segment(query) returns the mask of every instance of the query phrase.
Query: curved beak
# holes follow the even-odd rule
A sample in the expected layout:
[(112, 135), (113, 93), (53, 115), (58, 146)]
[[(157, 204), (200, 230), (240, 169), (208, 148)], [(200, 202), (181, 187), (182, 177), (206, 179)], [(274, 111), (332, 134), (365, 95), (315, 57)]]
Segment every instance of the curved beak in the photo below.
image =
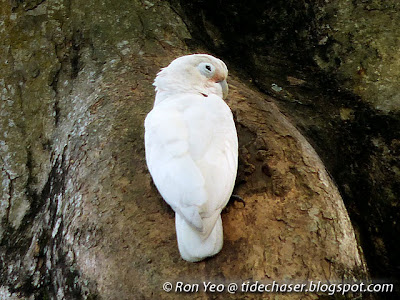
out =
[(223, 95), (223, 99), (225, 99), (227, 97), (228, 93), (228, 85), (226, 81), (227, 80), (225, 80), (217, 82), (221, 85)]

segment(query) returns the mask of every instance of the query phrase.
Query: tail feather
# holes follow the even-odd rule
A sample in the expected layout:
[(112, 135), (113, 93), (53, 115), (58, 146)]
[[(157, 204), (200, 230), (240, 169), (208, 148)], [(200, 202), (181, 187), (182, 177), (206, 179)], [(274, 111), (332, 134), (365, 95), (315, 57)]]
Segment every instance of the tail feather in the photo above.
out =
[(201, 232), (186, 222), (184, 218), (178, 213), (175, 214), (176, 234), (177, 232), (178, 247), (182, 258), (191, 262), (196, 262), (202, 260), (207, 257), (215, 255), (222, 249), (223, 241), (223, 232), (222, 221), (219, 210), (216, 215), (203, 219), (203, 224), (214, 224), (214, 226)]

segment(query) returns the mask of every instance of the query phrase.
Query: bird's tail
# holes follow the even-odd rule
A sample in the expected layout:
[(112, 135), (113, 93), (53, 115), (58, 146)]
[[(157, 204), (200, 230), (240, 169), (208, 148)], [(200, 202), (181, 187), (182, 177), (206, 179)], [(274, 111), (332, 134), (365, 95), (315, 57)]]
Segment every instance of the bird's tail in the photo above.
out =
[(208, 218), (203, 218), (203, 224), (214, 224), (214, 226), (208, 230), (201, 232), (187, 223), (183, 217), (178, 213), (175, 214), (176, 231), (179, 251), (183, 259), (192, 262), (196, 262), (202, 260), (207, 257), (215, 255), (222, 249), (223, 243), (223, 232), (222, 221), (220, 211), (217, 211), (216, 214)]

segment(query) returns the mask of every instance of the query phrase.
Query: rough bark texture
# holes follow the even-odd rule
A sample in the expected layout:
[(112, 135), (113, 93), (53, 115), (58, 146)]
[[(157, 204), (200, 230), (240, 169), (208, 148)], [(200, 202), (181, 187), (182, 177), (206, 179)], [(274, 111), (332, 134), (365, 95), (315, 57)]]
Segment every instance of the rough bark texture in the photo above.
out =
[[(231, 68), (229, 103), (236, 117), (240, 143), (240, 165), (236, 192), (244, 198), (246, 205), (231, 202), (223, 213), (225, 240), (224, 249), (215, 257), (193, 265), (180, 259), (176, 243), (173, 212), (156, 191), (145, 165), (143, 139), (143, 122), (146, 114), (152, 107), (154, 96), (152, 81), (159, 68), (166, 65), (175, 57), (194, 51), (208, 51), (203, 48), (193, 48), (198, 42), (195, 28), (185, 19), (185, 23), (166, 1), (1, 1), (0, 33), (1, 93), (0, 154), (1, 160), (0, 297), (8, 299), (176, 299), (177, 294), (164, 292), (161, 285), (166, 281), (200, 282), (204, 281), (223, 282), (250, 280), (318, 280), (327, 281), (358, 280), (369, 278), (363, 258), (341, 197), (320, 159), (308, 142), (276, 107), (271, 98), (253, 89), (233, 64)], [(178, 295), (187, 298), (207, 299), (260, 298), (259, 294), (213, 294), (198, 293)], [(315, 294), (280, 294), (281, 299), (319, 299), (327, 296)], [(265, 295), (266, 299), (273, 299), (277, 295)]]
[(399, 148), (400, 117), (399, 70), (399, 27), (400, 9), (398, 1), (358, 1), (340, 0), (318, 1), (245, 1), (233, 0), (228, 3), (198, 0), (188, 4), (183, 1), (170, 0), (185, 20), (194, 36), (234, 65), (247, 72), (247, 76), (259, 89), (275, 98), (280, 109), (291, 116), (292, 120), (314, 146), (338, 185), (353, 223), (356, 227), (373, 277), (400, 279), (400, 226), (398, 221), (400, 217), (399, 202), (400, 197)]

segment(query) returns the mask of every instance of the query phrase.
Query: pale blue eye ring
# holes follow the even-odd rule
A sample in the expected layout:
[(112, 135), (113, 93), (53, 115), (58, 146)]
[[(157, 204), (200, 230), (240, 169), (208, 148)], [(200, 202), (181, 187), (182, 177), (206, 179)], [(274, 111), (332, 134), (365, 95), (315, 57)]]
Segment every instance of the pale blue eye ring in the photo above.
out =
[(215, 68), (211, 63), (203, 62), (198, 65), (198, 67), (197, 67), (201, 74), (207, 77), (207, 78), (211, 78), (215, 73)]

